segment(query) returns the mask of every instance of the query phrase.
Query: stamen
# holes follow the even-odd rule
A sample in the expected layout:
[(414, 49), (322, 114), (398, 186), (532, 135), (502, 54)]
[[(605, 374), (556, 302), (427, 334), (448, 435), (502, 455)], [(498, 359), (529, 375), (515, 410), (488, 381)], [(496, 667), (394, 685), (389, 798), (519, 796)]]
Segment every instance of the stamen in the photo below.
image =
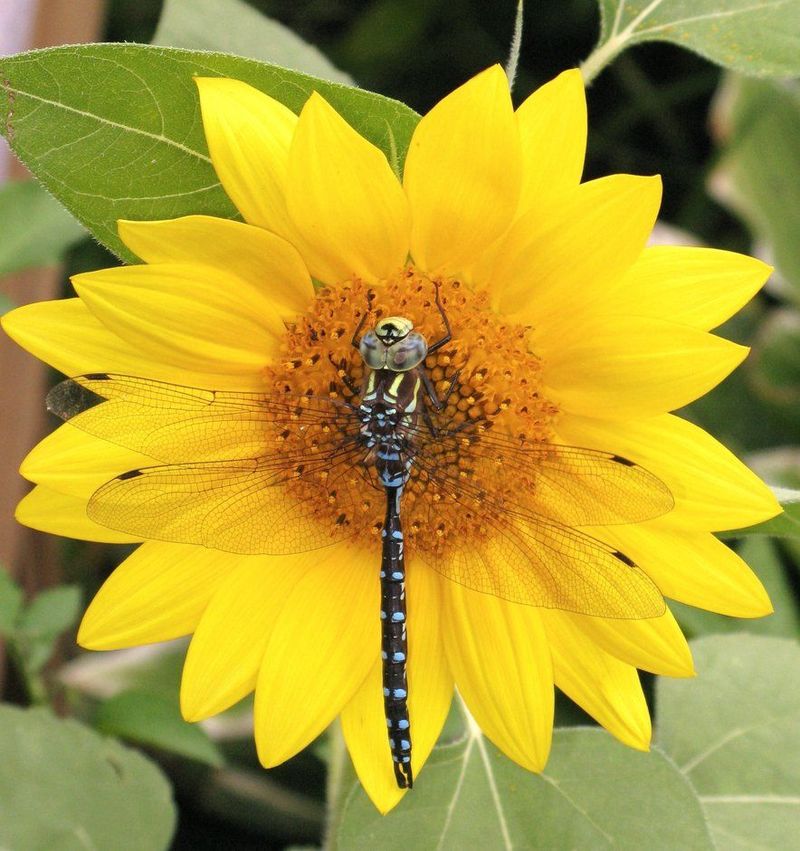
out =
[[(491, 310), (488, 293), (474, 292), (457, 279), (437, 279), (440, 298), (452, 328), (452, 341), (426, 358), (424, 367), (444, 410), (437, 412), (427, 406), (438, 433), (459, 432), (439, 446), (420, 415), (415, 425), (425, 442), (425, 464), (412, 462), (403, 500), (407, 537), (417, 549), (442, 549), (449, 540), (481, 535), (480, 498), (486, 496), (496, 503), (528, 501), (536, 483), (527, 476), (508, 476), (494, 454), (480, 449), (481, 442), (497, 434), (517, 437), (521, 445), (551, 441), (558, 407), (542, 394), (542, 362), (529, 348), (529, 328), (503, 321)], [(306, 414), (306, 409), (314, 410), (314, 396), (337, 400), (358, 410), (367, 375), (363, 360), (350, 341), (366, 312), (363, 330), (370, 330), (381, 316), (405, 316), (431, 344), (445, 333), (435, 301), (433, 280), (409, 265), (394, 277), (369, 287), (359, 278), (321, 290), (308, 313), (287, 330), (280, 361), (264, 370), (269, 391), (298, 398), (294, 420), (282, 423), (267, 434), (265, 451), (290, 455), (313, 472), (283, 483), (312, 521), (332, 528), (346, 524), (348, 531), (370, 543), (382, 528), (384, 500), (374, 497), (374, 448), (353, 452), (353, 422), (344, 414), (324, 422)], [(456, 497), (452, 491), (454, 481), (464, 491)], [(347, 460), (335, 460), (346, 451)], [(323, 487), (328, 478), (334, 487)]]

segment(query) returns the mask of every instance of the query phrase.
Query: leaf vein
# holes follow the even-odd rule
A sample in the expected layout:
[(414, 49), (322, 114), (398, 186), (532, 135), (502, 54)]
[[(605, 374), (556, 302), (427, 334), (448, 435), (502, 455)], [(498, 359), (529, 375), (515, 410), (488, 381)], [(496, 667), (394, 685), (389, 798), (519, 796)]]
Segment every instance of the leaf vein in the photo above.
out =
[(474, 736), (470, 736), (461, 759), (462, 763), (460, 772), (458, 777), (445, 815), (445, 819), (437, 846), (437, 851), (441, 851), (446, 835), (451, 823), (454, 811), (458, 801), (465, 778), (470, 755), (475, 742)]
[[(143, 136), (152, 140), (175, 148), (193, 157), (210, 164), (212, 160), (207, 156), (163, 134), (159, 134), (112, 120), (88, 111), (79, 109), (64, 103), (46, 98), (14, 87), (9, 87), (15, 95), (27, 97), (38, 102), (37, 109), (43, 105), (73, 113), (123, 131)], [(158, 111), (161, 116), (163, 121), (163, 114)], [(30, 117), (31, 113), (25, 117)]]
[(800, 796), (782, 795), (768, 795), (703, 795), (699, 796), (700, 801), (705, 804), (777, 804), (795, 806), (800, 806)]
[(705, 20), (713, 20), (725, 17), (732, 17), (750, 12), (757, 11), (784, 6), (790, 0), (771, 0), (771, 2), (759, 3), (738, 9), (712, 12), (672, 21), (644, 29), (631, 33), (636, 38), (652, 35), (672, 28)]
[(509, 851), (512, 851), (513, 847), (504, 811), (493, 771), (482, 735), (479, 732), (476, 739), (483, 763), (485, 768), (490, 789), (500, 825), (505, 848)]
[(556, 780), (541, 772), (540, 776), (544, 781), (550, 785), (581, 815), (587, 820), (589, 824), (597, 830), (606, 840), (611, 846), (615, 845), (614, 837), (605, 831), (578, 802), (574, 800), (564, 791)]
[(694, 756), (681, 766), (680, 769), (683, 773), (687, 774), (691, 773), (694, 769), (717, 751), (738, 738), (763, 726), (768, 726), (781, 720), (779, 717), (770, 717), (766, 719), (745, 727), (739, 727), (731, 730)]

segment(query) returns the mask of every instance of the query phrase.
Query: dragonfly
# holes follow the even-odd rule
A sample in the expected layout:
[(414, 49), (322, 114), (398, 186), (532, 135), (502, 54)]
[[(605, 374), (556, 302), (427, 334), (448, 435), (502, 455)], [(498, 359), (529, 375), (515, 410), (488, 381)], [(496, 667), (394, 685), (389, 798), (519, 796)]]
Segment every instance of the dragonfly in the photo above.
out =
[(635, 619), (657, 617), (666, 610), (662, 595), (643, 569), (621, 551), (588, 534), (580, 527), (634, 523), (658, 517), (674, 507), (670, 490), (658, 477), (629, 459), (610, 452), (521, 438), (496, 428), (484, 418), (455, 420), (445, 415), (451, 396), (459, 391), (458, 370), (439, 397), (424, 362), (451, 341), (452, 330), (437, 287), (435, 301), (443, 327), (443, 336), (430, 344), (407, 317), (387, 315), (362, 334), (369, 311), (364, 312), (351, 340), (364, 366), (361, 387), (345, 374), (352, 396), (297, 394), (287, 389), (266, 393), (207, 390), (121, 374), (97, 373), (73, 377), (52, 388), (47, 400), (49, 410), (83, 431), (154, 459), (153, 465), (126, 471), (101, 486), (89, 499), (86, 513), (98, 524), (145, 539), (194, 544), (233, 553), (276, 555), (313, 551), (370, 532), (380, 541), (380, 604), (383, 701), (394, 775), (399, 788), (413, 787), (407, 669), (406, 546), (439, 574), (472, 590), (517, 603), (603, 617)]

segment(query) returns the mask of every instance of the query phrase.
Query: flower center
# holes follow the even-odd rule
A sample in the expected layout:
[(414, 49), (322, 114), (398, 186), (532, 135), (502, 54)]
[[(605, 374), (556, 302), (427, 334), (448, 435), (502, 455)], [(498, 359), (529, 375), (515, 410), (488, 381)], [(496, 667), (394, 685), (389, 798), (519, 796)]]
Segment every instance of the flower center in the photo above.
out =
[(369, 331), (382, 316), (406, 316), (431, 345), (447, 333), (435, 301), (438, 284), (441, 303), (452, 329), (452, 340), (427, 357), (423, 365), (442, 407), (439, 412), (425, 396), (429, 417), (419, 416), (410, 442), (419, 444), (402, 498), (402, 514), (406, 537), (417, 550), (441, 550), (454, 535), (466, 540), (481, 532), (480, 502), (487, 497), (496, 505), (529, 501), (535, 483), (515, 475), (501, 448), (550, 441), (558, 408), (541, 394), (541, 360), (529, 350), (528, 328), (506, 321), (491, 310), (487, 293), (472, 291), (457, 279), (431, 279), (410, 267), (372, 287), (357, 279), (321, 290), (309, 312), (286, 332), (282, 362), (266, 368), (266, 379), (271, 392), (308, 398), (308, 408), (314, 409), (314, 396), (341, 401), (342, 417), (312, 418), (299, 413), (295, 421), (279, 425), (273, 439), (280, 443), (276, 450), (297, 461), (298, 476), (286, 484), (317, 523), (350, 527), (349, 531), (362, 538), (379, 535), (386, 501), (375, 476), (374, 459), (357, 438), (359, 421), (348, 406), (358, 406), (369, 370), (352, 344), (353, 335), (367, 312), (361, 333)]

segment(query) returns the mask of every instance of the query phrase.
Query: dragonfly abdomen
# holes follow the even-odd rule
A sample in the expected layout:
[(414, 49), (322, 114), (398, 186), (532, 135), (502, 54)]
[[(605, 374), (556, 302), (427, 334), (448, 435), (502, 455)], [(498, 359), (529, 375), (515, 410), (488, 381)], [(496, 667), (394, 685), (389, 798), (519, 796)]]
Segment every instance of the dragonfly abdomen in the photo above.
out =
[(404, 552), (404, 544), (399, 512), (400, 487), (396, 489), (387, 487), (387, 505), (386, 520), (382, 531), (381, 604), (383, 679), (384, 706), (390, 746), (396, 780), (401, 789), (413, 786), (413, 776), (411, 768), (411, 740), (407, 701), (408, 690), (406, 670), (407, 649)]

